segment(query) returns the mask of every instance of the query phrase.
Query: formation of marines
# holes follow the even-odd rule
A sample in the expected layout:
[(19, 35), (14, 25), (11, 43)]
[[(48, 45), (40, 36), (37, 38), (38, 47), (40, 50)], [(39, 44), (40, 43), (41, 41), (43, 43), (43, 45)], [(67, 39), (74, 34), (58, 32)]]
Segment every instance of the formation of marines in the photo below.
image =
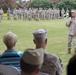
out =
[[(28, 8), (30, 9), (24, 8), (14, 8), (13, 12), (10, 8), (8, 8), (7, 13), (7, 19), (10, 20), (10, 14), (12, 13), (15, 21), (16, 20), (18, 19), (23, 20), (27, 20), (25, 19), (32, 20), (33, 19), (37, 21), (40, 20), (44, 20), (57, 19), (64, 18), (65, 14), (67, 16), (69, 16), (69, 11), (67, 8), (66, 12), (63, 7), (61, 10), (58, 8), (47, 8), (49, 9), (43, 8), (45, 9), (39, 8), (40, 9), (36, 8)], [(2, 13), (3, 15), (3, 12), (1, 13), (1, 11), (0, 12), (1, 15)], [(3, 10), (1, 8), (0, 10)], [(61, 12), (61, 16), (60, 14)]]

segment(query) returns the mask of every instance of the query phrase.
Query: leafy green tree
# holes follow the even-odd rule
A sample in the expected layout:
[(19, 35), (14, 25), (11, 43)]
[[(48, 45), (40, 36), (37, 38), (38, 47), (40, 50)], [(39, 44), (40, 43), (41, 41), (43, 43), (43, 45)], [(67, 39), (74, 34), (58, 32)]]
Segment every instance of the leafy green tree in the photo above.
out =
[(7, 9), (10, 8), (12, 9), (15, 5), (15, 0), (0, 0), (0, 7), (2, 7), (5, 13), (6, 11), (7, 13)]
[(60, 2), (56, 4), (56, 7), (61, 8), (59, 9), (65, 8), (65, 11), (68, 7), (69, 10), (74, 9), (76, 9), (76, 0), (64, 0), (60, 1)]
[(53, 3), (52, 3), (47, 0), (35, 0), (31, 1), (27, 7), (30, 8), (30, 7), (33, 8), (31, 7), (36, 8), (41, 8), (39, 7), (43, 8), (47, 8), (51, 7), (52, 8), (53, 7)]
[(76, 0), (61, 0), (60, 2), (56, 4), (56, 7), (61, 9), (64, 8), (66, 12), (67, 7), (69, 9), (70, 11), (69, 13), (71, 17), (71, 12), (72, 9), (76, 9)]

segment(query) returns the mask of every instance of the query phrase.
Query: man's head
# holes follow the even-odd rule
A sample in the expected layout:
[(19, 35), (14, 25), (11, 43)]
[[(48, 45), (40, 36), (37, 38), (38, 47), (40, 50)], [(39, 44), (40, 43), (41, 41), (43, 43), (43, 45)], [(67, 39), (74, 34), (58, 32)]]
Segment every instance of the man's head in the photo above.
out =
[(7, 32), (3, 37), (3, 41), (7, 48), (10, 49), (14, 47), (17, 41), (17, 35), (11, 32)]
[(26, 74), (33, 75), (38, 74), (41, 68), (42, 63), (43, 65), (44, 54), (44, 50), (40, 48), (41, 49), (26, 49), (26, 50), (23, 55), (20, 61), (20, 63), (21, 71), (22, 75)]
[(33, 32), (34, 40), (33, 40), (36, 45), (36, 48), (45, 48), (45, 47), (47, 43), (47, 30), (43, 29), (38, 29)]
[(74, 10), (71, 10), (71, 15), (74, 19), (75, 15), (76, 10), (72, 9)]

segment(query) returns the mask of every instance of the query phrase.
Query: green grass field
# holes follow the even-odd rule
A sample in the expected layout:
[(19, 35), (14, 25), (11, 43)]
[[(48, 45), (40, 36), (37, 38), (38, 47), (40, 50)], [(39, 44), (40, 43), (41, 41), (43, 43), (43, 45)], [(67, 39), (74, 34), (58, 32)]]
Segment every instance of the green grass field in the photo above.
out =
[(33, 36), (32, 34), (33, 30), (40, 28), (44, 28), (47, 29), (48, 33), (48, 43), (46, 48), (46, 52), (47, 51), (51, 54), (55, 54), (59, 56), (62, 60), (63, 68), (63, 75), (65, 75), (66, 71), (66, 66), (70, 57), (74, 54), (74, 50), (72, 48), (72, 54), (67, 54), (67, 33), (68, 29), (65, 25), (66, 21), (66, 19), (55, 20), (51, 20), (47, 21), (48, 20), (44, 21), (33, 21), (35, 20), (31, 21), (26, 20), (24, 21), (20, 20), (16, 20), (16, 21), (12, 19), (13, 20), (8, 20), (5, 18), (3, 18), (3, 20), (0, 24), (0, 52), (2, 52), (6, 49), (5, 45), (4, 45), (2, 40), (3, 36), (6, 32), (11, 31), (17, 34), (18, 36), (18, 41), (15, 48), (20, 51), (23, 51), (27, 48), (35, 48), (35, 46), (33, 42)]

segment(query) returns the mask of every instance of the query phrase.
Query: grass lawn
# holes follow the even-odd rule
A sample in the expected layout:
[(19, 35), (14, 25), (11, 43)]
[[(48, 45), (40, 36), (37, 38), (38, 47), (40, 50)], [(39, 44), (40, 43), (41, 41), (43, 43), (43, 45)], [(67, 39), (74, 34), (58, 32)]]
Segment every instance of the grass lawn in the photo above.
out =
[(50, 20), (46, 21), (48, 20), (42, 21), (33, 21), (35, 20), (31, 21), (26, 20), (24, 21), (20, 20), (16, 20), (16, 21), (12, 19), (10, 20), (5, 19), (7, 18), (3, 18), (3, 20), (0, 24), (0, 52), (2, 52), (6, 49), (5, 45), (4, 45), (2, 40), (3, 36), (6, 32), (11, 31), (17, 34), (18, 36), (18, 41), (16, 45), (16, 49), (20, 51), (23, 51), (27, 48), (35, 48), (35, 46), (33, 42), (33, 36), (32, 34), (33, 30), (40, 28), (44, 28), (47, 29), (48, 33), (48, 43), (46, 49), (46, 51), (50, 52), (49, 53), (58, 55), (62, 60), (63, 66), (63, 75), (67, 74), (66, 73), (66, 66), (70, 57), (73, 55), (74, 51), (72, 48), (72, 54), (68, 55), (70, 54), (67, 54), (67, 32), (68, 28), (65, 26), (66, 20), (67, 19), (54, 20)]

